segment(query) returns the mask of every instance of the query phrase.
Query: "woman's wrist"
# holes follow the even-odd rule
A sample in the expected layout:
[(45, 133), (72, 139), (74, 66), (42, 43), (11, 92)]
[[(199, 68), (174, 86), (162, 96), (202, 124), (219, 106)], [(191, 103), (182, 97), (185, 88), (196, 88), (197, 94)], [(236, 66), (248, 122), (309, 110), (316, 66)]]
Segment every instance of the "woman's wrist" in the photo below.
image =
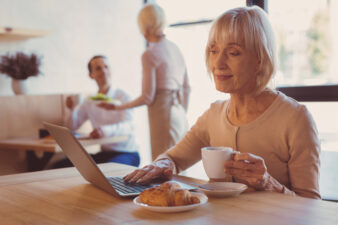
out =
[(170, 180), (172, 176), (174, 173), (174, 163), (169, 159), (164, 158), (156, 160), (152, 163), (153, 165), (154, 166), (160, 168), (162, 170), (162, 174), (163, 178)]
[(161, 154), (154, 160), (154, 162), (162, 160), (167, 160), (167, 161), (170, 166), (170, 168), (173, 172), (173, 174), (178, 174), (178, 172), (179, 172), (175, 162), (172, 158), (172, 157), (165, 153)]
[(161, 158), (156, 160), (152, 163), (156, 163), (154, 164), (161, 167), (167, 167), (165, 168), (169, 169), (173, 170), (174, 166), (173, 162), (168, 158)]
[(283, 193), (284, 191), (284, 186), (281, 184), (274, 178), (270, 175), (267, 176), (269, 176), (264, 188), (265, 191), (270, 191), (274, 192)]

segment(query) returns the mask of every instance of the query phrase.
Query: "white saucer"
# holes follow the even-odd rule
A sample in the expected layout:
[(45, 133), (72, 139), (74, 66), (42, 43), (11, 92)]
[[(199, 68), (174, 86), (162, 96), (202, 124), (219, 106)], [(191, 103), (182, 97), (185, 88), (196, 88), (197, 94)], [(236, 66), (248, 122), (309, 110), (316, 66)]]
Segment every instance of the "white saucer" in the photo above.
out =
[(168, 213), (181, 212), (191, 210), (196, 208), (208, 202), (208, 197), (205, 195), (204, 194), (195, 192), (191, 192), (191, 195), (194, 196), (198, 197), (200, 201), (200, 203), (182, 206), (170, 206), (166, 207), (160, 206), (150, 206), (141, 202), (139, 198), (139, 197), (134, 198), (133, 202), (138, 206), (139, 206), (145, 209), (156, 212)]
[(209, 183), (201, 185), (199, 185), (198, 189), (207, 195), (213, 197), (225, 197), (236, 196), (240, 194), (247, 189), (247, 185), (241, 183), (225, 182), (212, 182), (214, 183)]

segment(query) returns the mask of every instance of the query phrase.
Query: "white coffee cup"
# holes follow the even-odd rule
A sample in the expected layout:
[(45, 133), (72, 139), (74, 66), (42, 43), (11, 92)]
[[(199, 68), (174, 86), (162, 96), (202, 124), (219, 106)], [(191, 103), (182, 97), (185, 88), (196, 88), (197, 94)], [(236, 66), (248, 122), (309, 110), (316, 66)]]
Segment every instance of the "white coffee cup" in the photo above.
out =
[(203, 147), (201, 150), (202, 156), (202, 160), (205, 171), (207, 175), (210, 179), (222, 179), (226, 178), (226, 174), (224, 171), (224, 162), (230, 160), (231, 156), (234, 151), (231, 147)]

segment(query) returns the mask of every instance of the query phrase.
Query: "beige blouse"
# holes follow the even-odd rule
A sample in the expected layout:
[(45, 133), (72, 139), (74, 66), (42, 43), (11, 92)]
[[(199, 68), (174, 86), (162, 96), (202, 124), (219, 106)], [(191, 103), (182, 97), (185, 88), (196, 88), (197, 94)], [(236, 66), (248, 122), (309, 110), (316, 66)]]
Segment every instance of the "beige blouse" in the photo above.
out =
[(180, 90), (181, 98), (181, 103), (187, 111), (190, 91), (190, 86), (185, 62), (182, 54), (177, 45), (164, 37), (159, 42), (151, 43), (142, 56), (142, 94), (134, 100), (123, 105), (128, 108), (134, 107), (146, 104), (147, 105), (151, 105), (154, 101), (157, 90)]
[(319, 187), (320, 146), (317, 134), (317, 129), (312, 117), (305, 106), (286, 96), (282, 93), (278, 91), (278, 96), (267, 110), (255, 120), (245, 125), (239, 126), (234, 126), (227, 120), (226, 110), (229, 101), (218, 101), (212, 104), (208, 110), (200, 117), (196, 123), (181, 141), (159, 158), (168, 157), (173, 160), (176, 166), (177, 172), (184, 170), (201, 160), (201, 148), (205, 146), (229, 146), (238, 151), (251, 153), (262, 157), (265, 161), (269, 173), (284, 186), (284, 193), (289, 194), (295, 194), (306, 197), (315, 198), (320, 198)]

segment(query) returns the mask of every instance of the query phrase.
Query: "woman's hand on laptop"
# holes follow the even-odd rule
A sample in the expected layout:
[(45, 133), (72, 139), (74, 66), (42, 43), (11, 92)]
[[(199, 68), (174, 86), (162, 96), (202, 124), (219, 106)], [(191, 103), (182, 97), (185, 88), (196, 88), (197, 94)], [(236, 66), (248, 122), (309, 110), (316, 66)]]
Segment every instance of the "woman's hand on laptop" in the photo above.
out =
[(127, 175), (123, 178), (126, 182), (131, 183), (135, 183), (146, 184), (151, 182), (152, 180), (160, 178), (161, 179), (165, 179), (169, 180), (173, 173), (174, 164), (168, 159), (161, 159), (157, 161), (155, 161), (149, 165), (142, 167), (144, 168), (134, 170), (133, 172)]

